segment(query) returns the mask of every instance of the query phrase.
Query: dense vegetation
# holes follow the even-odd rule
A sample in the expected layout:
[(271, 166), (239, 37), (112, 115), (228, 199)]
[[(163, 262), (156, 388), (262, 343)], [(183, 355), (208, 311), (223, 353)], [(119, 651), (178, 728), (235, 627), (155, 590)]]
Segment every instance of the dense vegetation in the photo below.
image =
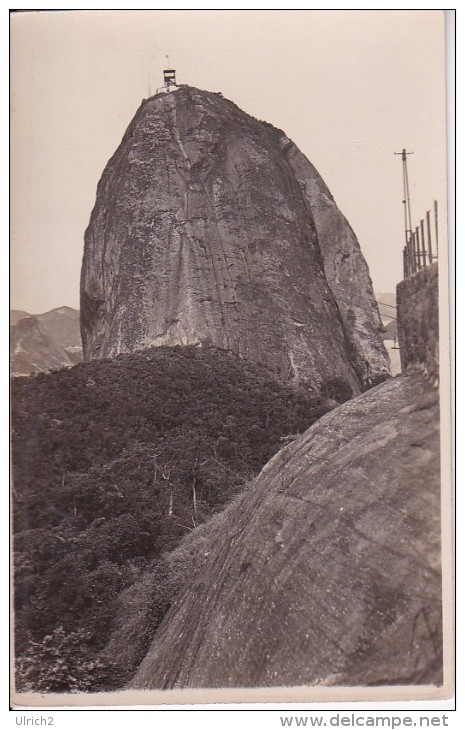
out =
[[(109, 360), (76, 365), (70, 369), (13, 380), (12, 392), (13, 452), (15, 512), (15, 616), (18, 689), (47, 691), (100, 690), (122, 686), (146, 649), (154, 630), (181, 584), (193, 553), (182, 549), (182, 559), (168, 557), (188, 532), (203, 534), (195, 528), (221, 509), (234, 495), (238, 494), (290, 435), (303, 431), (329, 409), (327, 401), (303, 388), (297, 391), (281, 383), (264, 367), (248, 364), (221, 350), (189, 348), (158, 348)], [(133, 655), (122, 663), (114, 650), (123, 627), (129, 652), (128, 629), (135, 627)], [(152, 607), (147, 625), (141, 632), (138, 618), (144, 601)], [(131, 599), (135, 613), (131, 620)]]

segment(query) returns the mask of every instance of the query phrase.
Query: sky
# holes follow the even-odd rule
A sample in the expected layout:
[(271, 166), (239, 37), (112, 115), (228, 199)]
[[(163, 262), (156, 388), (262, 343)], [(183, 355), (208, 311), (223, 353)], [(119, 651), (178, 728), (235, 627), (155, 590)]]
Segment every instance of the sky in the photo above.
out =
[(440, 247), (445, 246), (446, 162), (444, 23), (441, 10), (165, 11), (91, 11), (31, 12), (13, 14), (11, 26), (11, 307), (36, 314), (63, 305), (79, 307), (79, 281), (84, 235), (95, 200), (97, 182), (141, 102), (162, 84), (162, 68), (175, 67), (178, 82), (212, 91), (220, 91), (246, 112), (283, 129), (317, 168), (358, 237), (376, 292), (393, 292), (402, 275), (402, 250), (404, 242), (402, 171), (400, 158), (393, 153), (404, 148), (414, 153), (408, 157), (412, 218), (415, 226), (438, 199), (440, 215)]

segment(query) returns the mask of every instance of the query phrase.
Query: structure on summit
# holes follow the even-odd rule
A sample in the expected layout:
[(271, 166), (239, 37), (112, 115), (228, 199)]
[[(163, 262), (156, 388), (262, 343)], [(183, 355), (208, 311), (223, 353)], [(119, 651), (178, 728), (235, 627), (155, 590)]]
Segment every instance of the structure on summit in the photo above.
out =
[(173, 69), (167, 69), (163, 71), (164, 79), (164, 86), (168, 92), (173, 88), (177, 88), (176, 79), (176, 71)]

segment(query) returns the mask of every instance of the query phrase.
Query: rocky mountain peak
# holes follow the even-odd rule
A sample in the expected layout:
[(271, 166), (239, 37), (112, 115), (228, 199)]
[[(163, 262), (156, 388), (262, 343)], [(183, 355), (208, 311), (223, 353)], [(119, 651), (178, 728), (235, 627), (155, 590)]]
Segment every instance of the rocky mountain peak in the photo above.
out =
[(45, 372), (63, 367), (69, 367), (82, 360), (82, 351), (79, 324), (79, 312), (66, 305), (41, 314), (31, 315), (21, 310), (12, 310), (10, 314), (10, 346), (11, 374), (17, 376), (40, 372)]
[(363, 381), (388, 371), (388, 358), (379, 333), (381, 324), (367, 268), (355, 236), (316, 170), (283, 132), (242, 112), (236, 105), (219, 95), (185, 86), (170, 94), (160, 94), (143, 101), (98, 184), (96, 202), (86, 234), (81, 279), (81, 328), (85, 360), (97, 359), (158, 345), (214, 345), (252, 361), (267, 363), (288, 379), (309, 381), (319, 388), (324, 381), (342, 377), (356, 393)]

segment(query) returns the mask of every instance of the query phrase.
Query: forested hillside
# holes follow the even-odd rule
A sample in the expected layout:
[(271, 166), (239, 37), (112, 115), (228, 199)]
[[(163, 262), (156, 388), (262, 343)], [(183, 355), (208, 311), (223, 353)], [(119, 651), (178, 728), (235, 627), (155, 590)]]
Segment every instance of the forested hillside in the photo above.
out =
[[(79, 364), (72, 368), (12, 381), (13, 456), (15, 512), (15, 614), (19, 688), (49, 691), (115, 688), (127, 679), (110, 659), (102, 662), (102, 651), (112, 637), (120, 592), (130, 590), (149, 567), (177, 546), (182, 536), (220, 510), (264, 465), (289, 436), (303, 431), (331, 407), (328, 401), (301, 387), (298, 391), (282, 383), (267, 368), (249, 364), (226, 352), (213, 348), (177, 347), (150, 349), (134, 355), (120, 355), (114, 359)], [(342, 383), (327, 383), (328, 395), (346, 399), (351, 391)], [(170, 595), (157, 602), (155, 585), (150, 599), (160, 606), (160, 621), (170, 602)]]

